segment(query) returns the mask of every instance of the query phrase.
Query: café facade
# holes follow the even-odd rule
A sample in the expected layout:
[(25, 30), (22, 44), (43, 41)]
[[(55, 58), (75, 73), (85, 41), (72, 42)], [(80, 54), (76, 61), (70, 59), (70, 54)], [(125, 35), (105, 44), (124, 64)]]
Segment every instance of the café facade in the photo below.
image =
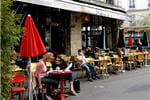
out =
[(129, 18), (124, 10), (120, 7), (113, 6), (108, 4), (102, 3), (85, 2), (84, 0), (18, 0), (14, 1), (14, 6), (13, 8), (17, 14), (22, 14), (22, 22), (19, 24), (23, 26), (25, 17), (30, 13), (37, 27), (41, 37), (44, 43), (46, 48), (49, 50), (57, 52), (61, 54), (73, 55), (77, 54), (77, 50), (83, 48), (83, 49), (87, 46), (89, 45), (93, 47), (98, 47), (102, 49), (106, 49), (109, 48), (109, 49), (117, 47), (120, 27), (124, 20), (129, 20)]

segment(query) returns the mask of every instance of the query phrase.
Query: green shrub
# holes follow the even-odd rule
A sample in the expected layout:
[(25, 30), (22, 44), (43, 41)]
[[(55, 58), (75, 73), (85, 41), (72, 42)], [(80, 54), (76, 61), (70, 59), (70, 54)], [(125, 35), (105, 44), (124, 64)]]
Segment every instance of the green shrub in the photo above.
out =
[(12, 78), (11, 75), (12, 72), (9, 66), (11, 63), (11, 62), (16, 55), (15, 51), (14, 50), (14, 46), (17, 45), (18, 45), (20, 39), (20, 35), (22, 31), (22, 30), (21, 26), (16, 24), (17, 23), (19, 23), (21, 16), (19, 15), (15, 15), (14, 11), (11, 8), (11, 7), (13, 4), (13, 0), (1, 0), (1, 20), (0, 18), (1, 24), (1, 59), (0, 57), (1, 65), (1, 76), (0, 74), (1, 80), (1, 84), (0, 88), (1, 88), (0, 98), (8, 98), (9, 96), (9, 91), (11, 88), (11, 84), (9, 82), (11, 79)]

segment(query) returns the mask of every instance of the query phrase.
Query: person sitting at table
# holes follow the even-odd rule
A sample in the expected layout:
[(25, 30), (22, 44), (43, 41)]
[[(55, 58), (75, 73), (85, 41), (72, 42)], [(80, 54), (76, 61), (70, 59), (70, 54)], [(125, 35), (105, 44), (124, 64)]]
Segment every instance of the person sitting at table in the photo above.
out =
[(95, 47), (95, 53), (99, 53), (100, 54), (101, 53), (101, 49), (99, 47)]
[(93, 78), (95, 81), (95, 79), (100, 77), (96, 76), (96, 67), (88, 63), (86, 63), (86, 59), (81, 48), (80, 50), (79, 48), (77, 58), (78, 59), (80, 64), (81, 64), (81, 68), (82, 66), (86, 71), (86, 75), (88, 79), (88, 81), (93, 81)]
[(90, 47), (92, 46), (88, 46), (85, 51), (85, 57), (90, 57), (94, 58), (95, 56), (95, 51)]
[[(64, 70), (67, 66), (63, 59), (59, 56), (56, 56), (55, 59), (55, 61), (52, 65), (53, 70)], [(78, 95), (74, 89), (73, 82), (75, 79), (74, 75), (73, 74), (73, 73), (70, 74), (62, 76), (66, 78), (64, 79), (68, 79), (69, 80), (70, 88), (70, 93), (73, 95), (77, 96)], [(55, 79), (60, 77), (55, 76)], [(78, 90), (78, 92), (79, 92), (79, 91)]]
[(137, 46), (139, 51), (142, 52), (142, 44), (141, 40), (137, 40)]
[[(40, 89), (44, 88), (42, 87), (42, 83), (45, 84), (46, 89), (48, 98), (50, 95), (53, 95), (50, 93), (54, 93), (54, 91), (58, 92), (56, 90), (58, 87), (58, 82), (57, 81), (52, 79), (48, 76), (47, 76), (46, 72), (47, 72), (46, 62), (51, 62), (53, 58), (53, 53), (49, 52), (45, 54), (44, 54), (42, 58), (42, 60), (41, 58), (37, 64), (34, 74), (34, 75), (36, 78)], [(49, 69), (52, 70), (52, 68)]]

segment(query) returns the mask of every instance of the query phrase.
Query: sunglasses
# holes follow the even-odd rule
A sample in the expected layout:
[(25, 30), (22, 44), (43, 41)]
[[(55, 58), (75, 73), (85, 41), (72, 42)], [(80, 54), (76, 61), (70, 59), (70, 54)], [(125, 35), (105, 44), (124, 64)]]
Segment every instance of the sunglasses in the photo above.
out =
[(62, 61), (60, 60), (54, 60), (57, 61)]

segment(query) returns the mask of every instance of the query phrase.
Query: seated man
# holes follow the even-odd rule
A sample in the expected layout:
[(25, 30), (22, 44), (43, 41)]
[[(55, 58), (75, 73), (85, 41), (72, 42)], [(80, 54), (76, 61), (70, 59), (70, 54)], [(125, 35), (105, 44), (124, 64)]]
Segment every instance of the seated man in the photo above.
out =
[(96, 73), (96, 67), (90, 64), (86, 63), (86, 60), (84, 55), (82, 49), (79, 49), (78, 51), (77, 60), (78, 58), (80, 65), (81, 63), (81, 67), (83, 67), (86, 71), (86, 75), (88, 79), (88, 81), (92, 81), (92, 80), (97, 78)]
[(96, 51), (92, 50), (91, 46), (88, 46), (85, 51), (85, 55), (86, 57), (90, 57), (94, 58), (95, 56), (95, 52)]

